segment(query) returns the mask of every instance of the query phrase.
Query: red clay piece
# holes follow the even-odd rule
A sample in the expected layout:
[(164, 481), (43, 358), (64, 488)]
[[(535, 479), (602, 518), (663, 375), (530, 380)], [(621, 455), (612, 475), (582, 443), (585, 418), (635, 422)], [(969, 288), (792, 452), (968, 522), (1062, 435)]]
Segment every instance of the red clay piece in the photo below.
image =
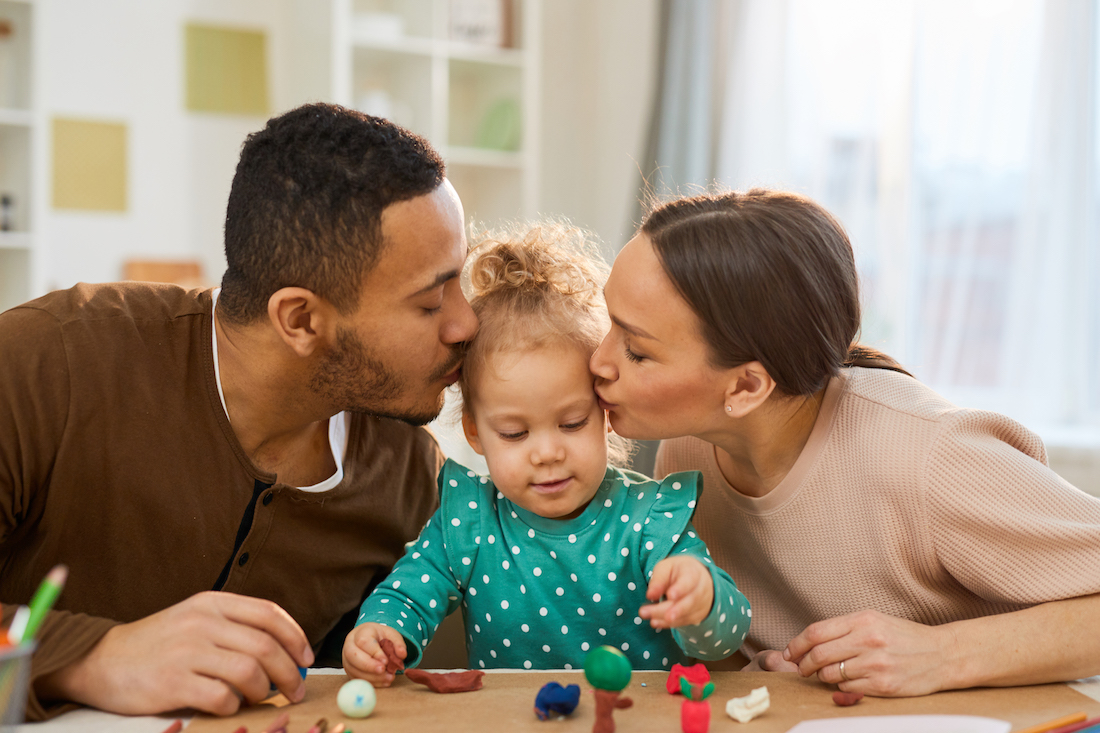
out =
[(666, 689), (670, 695), (681, 694), (681, 690), (680, 681), (681, 677), (685, 678), (694, 685), (702, 686), (710, 681), (709, 671), (704, 664), (700, 662), (687, 668), (679, 663), (673, 664), (666, 682)]
[(615, 725), (613, 714), (613, 710), (629, 708), (633, 705), (633, 700), (628, 697), (620, 697), (621, 693), (616, 691), (593, 689), (596, 700), (596, 715), (592, 733), (614, 733)]
[(863, 693), (857, 692), (849, 692), (837, 691), (832, 694), (832, 698), (834, 703), (839, 706), (849, 706), (854, 705), (860, 701), (864, 696)]
[(391, 674), (399, 670), (404, 669), (404, 662), (398, 656), (391, 640), (387, 639), (382, 639), (379, 644), (387, 659), (386, 671)]
[(704, 700), (699, 701), (686, 699), (682, 702), (681, 713), (681, 725), (683, 733), (708, 733), (711, 714), (710, 704)]
[(439, 693), (454, 693), (478, 690), (482, 688), (482, 678), (485, 673), (480, 670), (468, 670), (460, 672), (442, 673), (432, 673), (413, 668), (405, 671), (405, 675), (409, 680), (426, 686), (433, 691)]

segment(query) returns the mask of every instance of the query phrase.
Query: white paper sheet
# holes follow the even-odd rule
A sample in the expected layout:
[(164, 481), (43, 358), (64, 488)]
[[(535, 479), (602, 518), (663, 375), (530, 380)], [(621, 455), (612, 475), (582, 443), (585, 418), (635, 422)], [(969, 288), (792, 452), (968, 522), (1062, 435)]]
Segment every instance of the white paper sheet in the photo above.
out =
[(886, 731), (890, 733), (927, 733), (931, 731), (938, 733), (1009, 733), (1011, 726), (1010, 722), (975, 716), (933, 715), (912, 715), (910, 716), (881, 716), (847, 717), (804, 721), (791, 728), (787, 733), (882, 733)]

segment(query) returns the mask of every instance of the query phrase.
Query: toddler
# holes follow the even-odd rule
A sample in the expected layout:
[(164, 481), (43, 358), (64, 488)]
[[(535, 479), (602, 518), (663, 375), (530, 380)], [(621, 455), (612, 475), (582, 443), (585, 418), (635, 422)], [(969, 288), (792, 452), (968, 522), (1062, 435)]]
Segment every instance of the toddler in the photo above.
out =
[(701, 486), (698, 472), (677, 473), (660, 482), (608, 465), (610, 427), (594, 393), (588, 360), (610, 326), (601, 294), (607, 268), (592, 254), (581, 231), (552, 222), (481, 243), (468, 266), (471, 300), (481, 326), (467, 353), (460, 380), (463, 430), (470, 445), (487, 460), (488, 478), (449, 460), (439, 477), (441, 506), (385, 581), (364, 601), (356, 628), (347, 636), (342, 657), (347, 673), (386, 687), (392, 680), (378, 642), (389, 638), (408, 667), (415, 666), (444, 616), (462, 607), (471, 668), (580, 669), (588, 651), (605, 643), (621, 649), (635, 669), (665, 669), (688, 658), (721, 659), (737, 650), (749, 628), (750, 606), (727, 573), (716, 566), (690, 523)]

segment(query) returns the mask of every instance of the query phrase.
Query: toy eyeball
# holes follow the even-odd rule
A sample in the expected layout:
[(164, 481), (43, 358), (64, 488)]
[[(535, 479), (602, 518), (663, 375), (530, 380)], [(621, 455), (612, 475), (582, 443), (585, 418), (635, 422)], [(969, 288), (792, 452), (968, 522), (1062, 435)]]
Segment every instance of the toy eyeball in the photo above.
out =
[(340, 689), (337, 696), (337, 704), (341, 712), (346, 716), (352, 718), (365, 718), (372, 714), (376, 704), (376, 695), (374, 687), (368, 681), (360, 679), (354, 679), (345, 683)]

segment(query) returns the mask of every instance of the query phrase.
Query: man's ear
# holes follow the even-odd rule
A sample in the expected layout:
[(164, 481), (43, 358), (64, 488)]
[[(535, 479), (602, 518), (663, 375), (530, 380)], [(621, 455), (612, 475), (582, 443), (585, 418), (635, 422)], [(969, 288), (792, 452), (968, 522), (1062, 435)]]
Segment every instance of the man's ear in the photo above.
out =
[(777, 384), (759, 361), (751, 361), (729, 370), (729, 378), (726, 390), (724, 405), (725, 414), (729, 417), (741, 418), (746, 416), (766, 401), (775, 390)]
[(270, 296), (268, 303), (269, 320), (282, 340), (301, 357), (307, 357), (313, 354), (321, 343), (330, 342), (335, 339), (335, 322), (333, 307), (310, 290), (298, 287), (286, 287), (278, 290)]
[(465, 436), (468, 442), (477, 454), (484, 456), (484, 452), (473, 417), (465, 408), (462, 412), (462, 425)]

